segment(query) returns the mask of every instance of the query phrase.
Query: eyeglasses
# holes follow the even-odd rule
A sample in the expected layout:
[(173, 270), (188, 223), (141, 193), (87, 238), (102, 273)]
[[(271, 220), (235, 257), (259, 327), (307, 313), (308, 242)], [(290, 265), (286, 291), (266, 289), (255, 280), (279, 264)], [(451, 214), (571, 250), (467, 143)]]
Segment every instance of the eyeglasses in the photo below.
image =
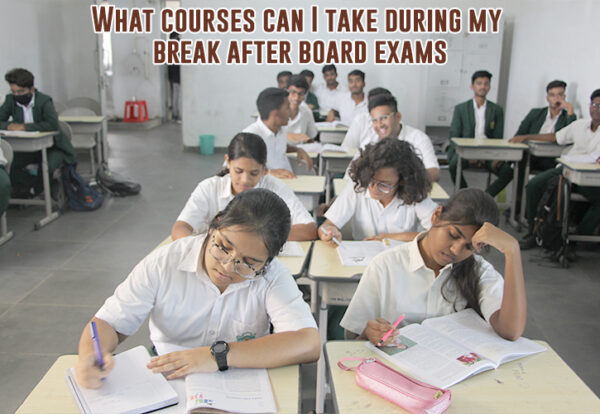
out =
[(221, 264), (226, 265), (233, 262), (233, 270), (240, 276), (246, 279), (253, 279), (262, 275), (262, 269), (257, 271), (253, 266), (233, 257), (225, 248), (224, 246), (216, 243), (215, 240), (215, 236), (213, 235), (210, 248), (208, 250), (215, 260), (219, 261)]
[(600, 110), (600, 103), (591, 103), (590, 105), (590, 109), (595, 110), (593, 109), (597, 110)]
[(391, 113), (384, 115), (382, 115), (376, 118), (372, 118), (370, 119), (373, 124), (377, 123), (378, 122), (384, 121), (391, 117), (396, 112), (391, 112)]
[(377, 187), (377, 189), (381, 192), (385, 194), (388, 194), (393, 191), (393, 190), (397, 185), (398, 184), (392, 185), (378, 181), (372, 178), (369, 184)]

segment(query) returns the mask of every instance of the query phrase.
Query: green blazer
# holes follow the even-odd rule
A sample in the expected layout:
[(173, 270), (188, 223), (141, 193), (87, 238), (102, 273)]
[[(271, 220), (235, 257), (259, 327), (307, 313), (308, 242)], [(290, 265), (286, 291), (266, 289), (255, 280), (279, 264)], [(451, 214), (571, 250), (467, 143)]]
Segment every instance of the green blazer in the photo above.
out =
[[(521, 123), (515, 135), (538, 134), (548, 115), (548, 106), (543, 108), (535, 108), (530, 111)], [(567, 111), (563, 108), (555, 125), (555, 132), (556, 132), (568, 125), (577, 119), (575, 114), (567, 115)]]
[[(474, 112), (473, 99), (468, 100), (455, 106), (452, 120), (450, 128), (450, 138), (460, 137), (465, 138), (474, 137), (475, 133), (475, 116)], [(489, 138), (503, 138), (504, 116), (502, 107), (488, 100), (486, 103), (485, 124), (485, 135)]]
[[(35, 102), (32, 110), (34, 123), (25, 123), (25, 129), (28, 131), (59, 131), (58, 119), (58, 115), (54, 107), (51, 97), (35, 89)], [(24, 114), (22, 108), (17, 105), (12, 94), (6, 95), (4, 103), (0, 107), (0, 129), (6, 130), (10, 123), (24, 123)], [(59, 149), (63, 154), (64, 162), (69, 164), (75, 162), (75, 151), (71, 143), (67, 137), (61, 133), (53, 137), (54, 146), (49, 149)], [(8, 121), (12, 115), (12, 122)]]

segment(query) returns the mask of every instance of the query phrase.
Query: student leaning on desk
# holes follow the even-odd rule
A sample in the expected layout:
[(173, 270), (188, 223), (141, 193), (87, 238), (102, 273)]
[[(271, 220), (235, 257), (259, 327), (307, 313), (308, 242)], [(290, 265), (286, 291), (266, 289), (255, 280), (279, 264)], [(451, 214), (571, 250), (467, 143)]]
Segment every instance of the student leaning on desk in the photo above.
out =
[(219, 211), (223, 210), (235, 195), (253, 188), (265, 188), (279, 195), (289, 208), (291, 216), (291, 230), (287, 239), (297, 241), (314, 240), (316, 236), (316, 224), (311, 216), (291, 189), (279, 179), (267, 174), (266, 170), (267, 148), (263, 140), (255, 134), (242, 132), (235, 135), (227, 147), (227, 152), (225, 156), (226, 167), (217, 175), (206, 179), (199, 183), (186, 203), (173, 226), (171, 232), (172, 239), (176, 240), (193, 234), (206, 232), (210, 223)]
[[(526, 296), (519, 244), (512, 236), (496, 227), (499, 220), (499, 211), (492, 197), (479, 189), (462, 189), (449, 199), (446, 205), (438, 207), (433, 214), (431, 229), (410, 242), (386, 251), (375, 257), (364, 272), (341, 324), (350, 336), (355, 335), (377, 344), (392, 327), (391, 323), (404, 313), (406, 323), (419, 323), (428, 318), (449, 314), (471, 307), (484, 318), (501, 337), (514, 341), (522, 335), (526, 322)], [(474, 254), (489, 244), (505, 255), (505, 279), (482, 257)], [(399, 335), (395, 332), (385, 343), (392, 341)]]
[[(119, 343), (138, 329), (149, 314), (150, 339), (160, 351), (162, 343), (192, 348), (184, 351), (168, 353), (152, 359), (147, 368), (157, 373), (169, 373), (168, 379), (178, 378), (194, 372), (210, 372), (230, 367), (251, 368), (267, 368), (316, 361), (320, 352), (319, 334), (310, 311), (287, 268), (275, 258), (286, 240), (290, 227), (289, 209), (277, 195), (265, 189), (253, 189), (238, 194), (212, 222), (207, 235), (186, 237), (156, 250), (141, 261), (95, 315), (105, 366), (103, 370), (96, 366), (92, 341), (88, 329), (84, 329), (79, 344), (79, 358), (75, 369), (77, 381), (84, 387), (96, 388), (102, 385), (101, 379), (109, 374), (114, 364), (111, 354)], [(269, 335), (270, 322), (274, 333)]]
[[(38, 91), (34, 86), (34, 76), (28, 70), (18, 68), (10, 71), (4, 76), (9, 85), (11, 93), (7, 95), (4, 102), (0, 108), (0, 129), (4, 130), (27, 131), (55, 131), (59, 130), (57, 113), (52, 102), (52, 98)], [(25, 167), (30, 164), (41, 164), (41, 152), (24, 153), (20, 152), (14, 154), (10, 175), (14, 191), (28, 194), (32, 186), (35, 193), (41, 193), (43, 186), (41, 173), (36, 176), (29, 173)], [(75, 162), (75, 151), (68, 138), (61, 133), (53, 137), (54, 145), (47, 150), (48, 164), (48, 170), (50, 177), (54, 170), (64, 163), (69, 164)], [(12, 122), (7, 121), (12, 115)]]

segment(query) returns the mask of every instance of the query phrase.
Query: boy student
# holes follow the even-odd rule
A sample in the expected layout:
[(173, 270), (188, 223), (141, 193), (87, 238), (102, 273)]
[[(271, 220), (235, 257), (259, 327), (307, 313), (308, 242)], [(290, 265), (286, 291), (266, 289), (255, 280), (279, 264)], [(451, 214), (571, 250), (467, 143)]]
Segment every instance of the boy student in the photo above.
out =
[[(455, 106), (450, 129), (450, 138), (491, 138), (503, 139), (504, 116), (502, 107), (486, 99), (489, 90), (492, 74), (484, 70), (473, 73), (471, 88), (474, 94), (474, 98)], [(492, 183), (486, 191), (493, 196), (497, 195), (512, 179), (513, 171), (509, 163), (498, 161), (463, 160), (463, 169), (469, 166), (485, 167), (489, 171), (498, 176), (497, 180)], [(458, 156), (451, 141), (448, 151), (448, 163), (452, 181), (455, 182)], [(461, 187), (468, 187), (463, 175), (461, 179)]]
[[(596, 156), (596, 162), (600, 164), (600, 89), (596, 89), (591, 95), (590, 112), (591, 120), (583, 119), (575, 121), (554, 133), (545, 133), (534, 135), (522, 135), (516, 136), (509, 141), (514, 142), (521, 142), (528, 140), (555, 142), (561, 145), (574, 144), (572, 148), (567, 150), (569, 155), (579, 155), (588, 154)], [(520, 242), (522, 249), (529, 249), (536, 246), (533, 230), (537, 207), (550, 179), (562, 175), (562, 167), (556, 167), (543, 172), (534, 177), (527, 185), (526, 213), (529, 226), (528, 234)], [(578, 234), (593, 234), (600, 224), (600, 187), (594, 187), (574, 186), (574, 190), (588, 199), (591, 204), (587, 210), (577, 228)]]
[(281, 89), (286, 89), (288, 80), (292, 76), (292, 72), (288, 71), (282, 71), (277, 74), (277, 82), (278, 86), (277, 87)]
[(6, 170), (7, 160), (0, 145), (0, 217), (4, 214), (9, 202), (11, 187), (8, 171)]
[(290, 118), (287, 127), (287, 140), (293, 142), (306, 142), (315, 138), (318, 132), (315, 123), (311, 110), (304, 102), (305, 97), (309, 87), (304, 76), (300, 75), (293, 75), (288, 79), (287, 90), (289, 94), (288, 97), (290, 104)]
[(318, 113), (319, 108), (319, 104), (318, 99), (316, 95), (312, 93), (311, 88), (314, 77), (314, 73), (309, 70), (301, 70), (300, 75), (304, 76), (308, 84), (309, 88), (306, 94), (306, 98), (305, 102), (312, 111), (317, 111)]
[(286, 152), (296, 152), (299, 164), (305, 162), (308, 171), (312, 170), (313, 166), (312, 160), (305, 151), (292, 145), (287, 144), (287, 130), (285, 126), (288, 124), (290, 116), (290, 105), (287, 91), (279, 88), (267, 88), (260, 93), (257, 99), (257, 106), (260, 117), (255, 122), (244, 129), (243, 132), (248, 132), (253, 133), (259, 136), (265, 141), (267, 148), (267, 162), (266, 166), (269, 170), (269, 174), (273, 175), (278, 178), (295, 178), (291, 165), (286, 155)]
[[(378, 141), (378, 136), (373, 127), (368, 110), (357, 115), (352, 121), (341, 145), (346, 148), (364, 148), (369, 143), (374, 143)], [(376, 96), (382, 94), (392, 95), (388, 89), (377, 87), (368, 91), (368, 102)]]
[(353, 70), (348, 75), (348, 85), (350, 92), (340, 93), (338, 95), (333, 109), (329, 112), (327, 120), (331, 123), (338, 114), (342, 123), (349, 126), (354, 118), (361, 113), (367, 112), (368, 103), (364, 92), (365, 82), (365, 73), (359, 70)]
[[(6, 73), (5, 78), (9, 85), (11, 93), (7, 95), (3, 104), (0, 108), (0, 129), (16, 131), (59, 131), (57, 113), (52, 102), (52, 98), (38, 91), (34, 86), (34, 75), (25, 69), (17, 68)], [(25, 168), (30, 164), (41, 164), (41, 152), (24, 153), (20, 152), (14, 155), (10, 174), (13, 191), (24, 197), (41, 192), (43, 187), (41, 174), (34, 176)], [(56, 168), (60, 167), (63, 162), (69, 164), (75, 162), (75, 151), (67, 137), (60, 133), (53, 137), (53, 146), (47, 149), (48, 169), (50, 176)], [(12, 122), (7, 121), (12, 115)]]
[(318, 98), (321, 108), (328, 112), (335, 106), (338, 94), (346, 92), (346, 88), (337, 82), (337, 71), (335, 65), (332, 64), (326, 65), (322, 68), (323, 77), (326, 85), (320, 85), (315, 92)]

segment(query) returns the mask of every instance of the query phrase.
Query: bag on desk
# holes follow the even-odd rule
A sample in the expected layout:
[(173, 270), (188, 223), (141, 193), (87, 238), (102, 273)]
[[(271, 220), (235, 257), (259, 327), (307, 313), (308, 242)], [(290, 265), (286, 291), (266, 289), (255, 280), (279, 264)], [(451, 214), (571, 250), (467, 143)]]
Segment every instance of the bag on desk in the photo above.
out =
[(76, 171), (77, 163), (75, 163), (64, 165), (62, 171), (62, 180), (65, 194), (67, 201), (66, 203), (69, 208), (76, 211), (90, 211), (98, 209), (102, 204), (104, 200), (104, 196), (98, 191), (89, 185)]
[(120, 175), (109, 170), (107, 165), (104, 162), (98, 169), (96, 173), (96, 182), (102, 189), (108, 193), (118, 197), (121, 197), (138, 194), (141, 189), (141, 185), (130, 180)]
[[(359, 386), (389, 401), (414, 414), (435, 414), (442, 413), (449, 407), (451, 400), (451, 391), (440, 389), (407, 376), (393, 369), (374, 358), (367, 358), (345, 357), (338, 360), (338, 366), (344, 370), (356, 370), (355, 380)], [(348, 367), (342, 363), (343, 361), (362, 361), (356, 368)]]
[(536, 219), (534, 227), (534, 232), (537, 244), (545, 249), (552, 251), (557, 251), (563, 246), (562, 231), (562, 225), (563, 213), (562, 209), (563, 197), (563, 176), (557, 176), (552, 178), (548, 181), (546, 189), (539, 202), (537, 209)]

